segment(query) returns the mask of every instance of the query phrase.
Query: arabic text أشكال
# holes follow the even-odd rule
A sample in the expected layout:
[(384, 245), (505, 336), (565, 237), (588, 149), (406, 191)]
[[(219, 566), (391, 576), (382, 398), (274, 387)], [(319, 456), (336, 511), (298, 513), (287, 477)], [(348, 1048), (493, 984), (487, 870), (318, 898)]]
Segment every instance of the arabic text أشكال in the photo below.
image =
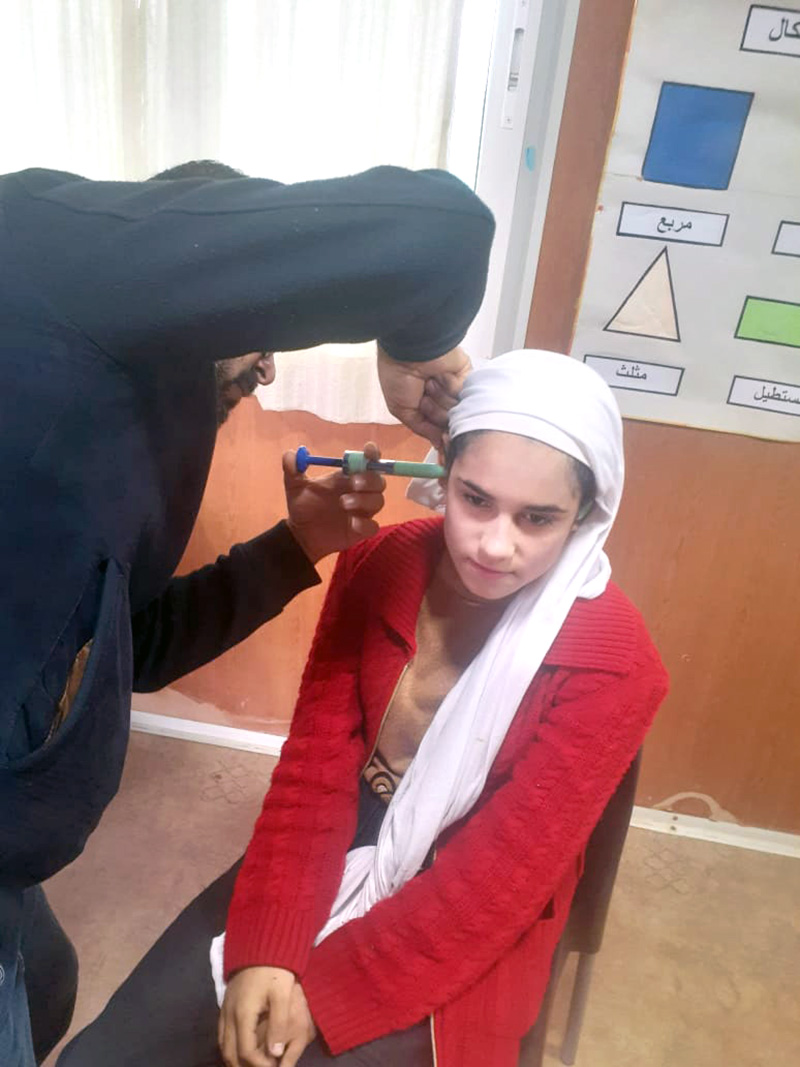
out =
[(769, 33), (769, 40), (775, 42), (779, 41), (782, 37), (789, 38), (800, 38), (800, 19), (790, 25), (787, 17), (782, 16), (780, 25), (777, 29), (777, 36), (773, 28)]

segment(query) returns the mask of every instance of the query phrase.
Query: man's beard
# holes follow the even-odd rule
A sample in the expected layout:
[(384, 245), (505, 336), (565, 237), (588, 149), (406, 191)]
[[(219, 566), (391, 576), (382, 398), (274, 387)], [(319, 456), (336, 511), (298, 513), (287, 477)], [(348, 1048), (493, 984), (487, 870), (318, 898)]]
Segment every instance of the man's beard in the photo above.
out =
[(219, 362), (214, 365), (216, 385), (216, 419), (218, 428), (226, 421), (233, 407), (238, 403), (238, 399), (232, 402), (226, 398), (228, 390), (235, 386), (239, 388), (242, 398), (251, 396), (258, 384), (258, 370), (254, 367), (243, 371), (234, 378), (226, 378), (224, 366)]

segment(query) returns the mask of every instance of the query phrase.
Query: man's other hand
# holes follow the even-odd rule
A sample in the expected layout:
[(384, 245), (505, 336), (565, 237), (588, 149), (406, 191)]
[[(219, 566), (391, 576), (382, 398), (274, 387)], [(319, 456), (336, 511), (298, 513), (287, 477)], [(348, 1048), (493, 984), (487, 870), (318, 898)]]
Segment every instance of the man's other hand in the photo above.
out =
[[(383, 476), (377, 472), (364, 472), (347, 477), (341, 471), (315, 480), (297, 472), (295, 452), (286, 452), (283, 457), (284, 482), (288, 511), (288, 525), (293, 535), (311, 562), (315, 564), (326, 555), (346, 549), (377, 532), (379, 526), (373, 517), (383, 508), (385, 483)], [(376, 444), (368, 443), (363, 447), (367, 458), (373, 460), (381, 458)]]
[(437, 358), (424, 362), (402, 362), (393, 359), (379, 347), (378, 352), (378, 375), (389, 411), (415, 433), (426, 438), (436, 447), (441, 447), (443, 432), (446, 428), (449, 411), (456, 403), (465, 379), (471, 367), (469, 358), (464, 350), (458, 347)]

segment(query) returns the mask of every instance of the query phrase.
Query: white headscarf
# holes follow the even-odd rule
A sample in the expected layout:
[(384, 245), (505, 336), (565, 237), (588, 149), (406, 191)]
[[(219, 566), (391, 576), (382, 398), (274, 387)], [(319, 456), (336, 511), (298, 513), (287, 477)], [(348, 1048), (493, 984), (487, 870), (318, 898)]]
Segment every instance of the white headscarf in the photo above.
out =
[[(512, 599), (485, 644), (441, 704), (389, 806), (376, 845), (349, 851), (343, 880), (329, 919), (316, 939), (317, 944), (346, 923), (367, 913), (377, 902), (392, 895), (418, 873), (438, 835), (469, 812), (481, 794), (489, 772), (522, 699), (577, 597), (595, 598), (605, 590), (611, 569), (603, 547), (618, 509), (624, 477), (621, 417), (611, 390), (593, 369), (564, 355), (536, 350), (517, 350), (486, 363), (468, 376), (459, 402), (449, 416), (450, 439), (474, 430), (492, 430), (517, 434), (543, 442), (585, 463), (594, 472), (597, 488), (594, 506), (569, 538), (557, 562), (544, 576), (522, 589)], [(418, 483), (408, 495), (436, 507), (444, 497), (437, 483)], [(222, 937), (212, 945), (212, 968), (220, 1002), (222, 995)]]

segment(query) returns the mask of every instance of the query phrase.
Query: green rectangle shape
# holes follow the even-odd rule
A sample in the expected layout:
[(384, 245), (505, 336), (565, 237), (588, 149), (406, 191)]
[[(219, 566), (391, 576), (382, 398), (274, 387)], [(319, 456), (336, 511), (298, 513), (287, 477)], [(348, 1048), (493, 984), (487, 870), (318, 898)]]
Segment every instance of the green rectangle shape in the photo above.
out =
[(735, 336), (738, 338), (796, 347), (800, 347), (800, 304), (753, 297), (747, 297), (744, 305)]

